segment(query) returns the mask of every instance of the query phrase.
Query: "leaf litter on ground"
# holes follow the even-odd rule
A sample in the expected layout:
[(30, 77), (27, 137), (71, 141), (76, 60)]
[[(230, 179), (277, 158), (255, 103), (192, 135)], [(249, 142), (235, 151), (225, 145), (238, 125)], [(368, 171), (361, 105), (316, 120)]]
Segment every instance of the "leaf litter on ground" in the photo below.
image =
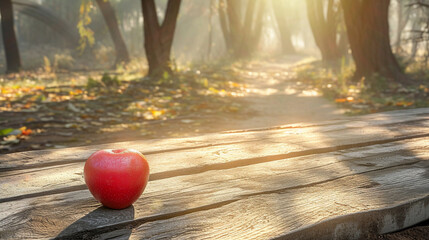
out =
[[(181, 70), (174, 75), (164, 74), (162, 81), (154, 81), (149, 78), (143, 78), (143, 74), (132, 79), (122, 80), (121, 76), (125, 78), (126, 73), (109, 72), (105, 73), (73, 73), (54, 76), (56, 84), (52, 84), (52, 79), (37, 79), (38, 76), (26, 73), (22, 76), (14, 75), (15, 79), (9, 79), (7, 84), (0, 85), (0, 129), (2, 145), (9, 145), (7, 149), (0, 149), (1, 152), (21, 151), (46, 148), (54, 148), (58, 145), (75, 145), (91, 143), (101, 139), (100, 135), (108, 133), (116, 133), (111, 140), (123, 139), (119, 135), (133, 135), (155, 137), (160, 137), (159, 131), (153, 131), (152, 125), (172, 121), (177, 125), (184, 125), (179, 127), (172, 127), (164, 132), (168, 135), (185, 135), (189, 132), (199, 132), (194, 126), (201, 126), (203, 122), (215, 121), (216, 115), (240, 113), (241, 105), (235, 98), (244, 92), (245, 88), (236, 72), (230, 69), (220, 69), (214, 70), (203, 66), (202, 68)], [(29, 127), (14, 135), (16, 139), (6, 135), (24, 126)], [(76, 79), (87, 79), (78, 83)], [(176, 128), (176, 133), (170, 130)]]

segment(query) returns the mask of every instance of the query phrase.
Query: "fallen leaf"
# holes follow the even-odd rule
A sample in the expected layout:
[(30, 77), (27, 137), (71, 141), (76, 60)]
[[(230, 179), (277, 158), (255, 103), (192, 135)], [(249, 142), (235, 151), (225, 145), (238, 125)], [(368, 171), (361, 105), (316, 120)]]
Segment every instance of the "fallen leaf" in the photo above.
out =
[(182, 119), (181, 122), (184, 123), (188, 124), (189, 123), (193, 123), (194, 121), (195, 120), (187, 119)]
[(41, 145), (39, 144), (31, 144), (30, 147), (35, 150), (42, 148), (41, 147)]
[(62, 136), (67, 136), (65, 137), (71, 136), (74, 134), (70, 132), (56, 132), (57, 135)]
[(0, 136), (5, 136), (12, 132), (13, 131), (15, 130), (12, 128), (7, 128), (5, 129), (1, 129), (0, 132)]
[(151, 113), (155, 119), (159, 119), (158, 118), (165, 113), (165, 110), (151, 110)]
[(339, 98), (335, 99), (335, 102), (338, 103), (342, 103), (347, 102), (347, 99), (345, 98)]
[(76, 128), (79, 126), (77, 124), (73, 123), (69, 123), (65, 124), (65, 127), (68, 128)]
[(230, 106), (226, 109), (230, 112), (234, 112), (234, 113), (239, 111), (239, 108), (235, 106)]
[(20, 130), (22, 135), (27, 136), (31, 134), (32, 132), (32, 130), (31, 129), (27, 129), (24, 125), (24, 127), (22, 127), (18, 130)]
[(398, 101), (400, 102), (396, 102), (395, 105), (397, 106), (406, 107), (410, 106), (414, 104), (414, 102), (402, 101)]
[(93, 121), (89, 122), (93, 125), (98, 126), (102, 126), (103, 124), (99, 122)]
[(75, 112), (79, 112), (81, 111), (72, 104), (73, 103), (68, 103), (67, 108), (72, 111)]
[(67, 148), (67, 146), (59, 145), (54, 145), (54, 148), (57, 149)]
[(31, 117), (29, 118), (28, 119), (27, 117), (26, 122), (32, 122), (37, 120)]
[(15, 144), (19, 143), (20, 140), (14, 135), (10, 135), (10, 136), (5, 137), (3, 141), (0, 142), (1, 145), (6, 145)]

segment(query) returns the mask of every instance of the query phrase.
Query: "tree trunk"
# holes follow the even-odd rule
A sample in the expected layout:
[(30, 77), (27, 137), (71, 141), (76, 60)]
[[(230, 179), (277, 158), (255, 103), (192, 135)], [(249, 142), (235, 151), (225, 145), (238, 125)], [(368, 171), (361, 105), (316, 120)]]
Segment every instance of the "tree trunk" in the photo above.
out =
[(340, 54), (341, 57), (348, 57), (349, 55), (349, 43), (347, 35), (347, 31), (343, 16), (343, 10), (341, 6), (339, 4), (336, 16), (337, 17), (338, 25), (337, 27), (339, 39), (338, 40), (338, 50)]
[[(347, 34), (347, 30), (346, 32), (345, 26), (343, 26), (339, 31), (338, 49), (341, 56), (344, 57), (348, 56), (349, 46), (349, 44)], [(345, 24), (341, 24), (343, 25)]]
[(115, 12), (112, 6), (108, 0), (96, 0), (97, 3), (100, 9), (105, 21), (107, 25), (113, 42), (115, 47), (116, 56), (115, 65), (119, 64), (123, 62), (127, 64), (130, 60), (129, 54), (125, 43), (119, 28), (118, 23)]
[(321, 53), (323, 61), (328, 62), (337, 60), (341, 57), (340, 50), (337, 44), (337, 28), (338, 24), (336, 20), (336, 13), (334, 10), (334, 4), (333, 0), (328, 0), (326, 15), (326, 18), (324, 11), (325, 8), (323, 0), (306, 0), (308, 18), (315, 42), (319, 49)]
[(406, 6), (405, 7), (405, 2), (402, 0), (397, 0), (397, 12), (398, 16), (397, 23), (397, 28), (395, 46), (395, 51), (398, 52), (402, 51), (401, 47), (401, 41), (402, 33), (407, 24), (409, 19), (410, 11), (409, 12), (410, 7)]
[[(230, 54), (236, 59), (247, 58), (251, 56), (258, 46), (262, 31), (263, 23), (263, 15), (265, 11), (265, 1), (261, 0), (251, 0), (247, 1), (247, 5), (244, 12), (244, 20), (241, 11), (244, 7), (243, 2), (236, 0), (220, 0), (219, 5), (219, 18), (227, 49)], [(258, 2), (260, 6), (256, 7)]]
[(230, 32), (229, 27), (227, 23), (226, 7), (226, 3), (225, 0), (219, 0), (219, 7), (218, 5), (219, 13), (219, 18), (220, 24), (224, 39), (226, 48), (228, 52), (232, 49), (230, 36)]
[(364, 0), (360, 1), (352, 0), (341, 0), (343, 8), (348, 37), (353, 56), (356, 66), (355, 78), (359, 79), (363, 77), (372, 78), (375, 74), (399, 82), (406, 83), (408, 79), (402, 72), (397, 61), (392, 52), (389, 35), (388, 14), (388, 9), (390, 0)]
[[(241, 46), (246, 43), (241, 42), (242, 36), (243, 30), (242, 32), (243, 27), (241, 19), (241, 13), (240, 15), (242, 5), (241, 1), (233, 0), (227, 0), (227, 13), (229, 25), (229, 30), (231, 45), (232, 48), (230, 50), (235, 58), (240, 58)], [(251, 0), (248, 4), (254, 4), (255, 0)]]
[(213, 24), (212, 20), (213, 16), (214, 0), (210, 0), (209, 7), (210, 7), (209, 14), (209, 29), (208, 40), (207, 55), (206, 59), (207, 61), (210, 60), (211, 53), (212, 49), (213, 35)]
[(14, 23), (12, 3), (11, 0), (0, 0), (0, 8), (1, 20), (3, 43), (6, 57), (7, 69), (8, 73), (14, 72), (18, 72), (21, 67), (21, 61), (17, 41), (14, 28)]
[(261, 39), (264, 23), (264, 17), (266, 5), (266, 1), (265, 0), (262, 0), (258, 1), (259, 5), (258, 5), (256, 14), (253, 21), (253, 28), (251, 32), (251, 38), (250, 36), (251, 44), (248, 50), (250, 53), (257, 50)]
[(412, 45), (411, 50), (411, 54), (409, 59), (407, 60), (409, 61), (413, 61), (415, 58), (417, 54), (417, 52), (419, 48), (419, 44), (422, 37), (421, 32), (420, 19), (422, 18), (423, 12), (424, 11), (416, 11), (413, 15), (412, 25), (410, 33), (410, 37)]
[(141, 1), (144, 20), (144, 35), (145, 41), (144, 45), (149, 66), (149, 75), (152, 76), (157, 77), (166, 72), (172, 73), (170, 57), (171, 49), (173, 41), (176, 24), (181, 2), (181, 0), (169, 0), (167, 4), (167, 8), (162, 26), (159, 23), (154, 0), (143, 0)]
[(296, 52), (294, 47), (292, 43), (291, 34), (290, 30), (288, 25), (290, 24), (286, 16), (283, 12), (286, 8), (284, 0), (272, 0), (272, 4), (278, 28), (281, 46), (282, 52), (284, 54), (293, 54)]

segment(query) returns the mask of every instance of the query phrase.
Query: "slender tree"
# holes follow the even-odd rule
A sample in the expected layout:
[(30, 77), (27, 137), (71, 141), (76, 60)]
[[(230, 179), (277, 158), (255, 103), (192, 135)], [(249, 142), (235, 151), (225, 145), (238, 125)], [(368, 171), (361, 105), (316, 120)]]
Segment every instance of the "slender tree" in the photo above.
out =
[(209, 30), (208, 41), (207, 55), (206, 59), (209, 60), (210, 58), (211, 53), (212, 49), (213, 39), (213, 20), (212, 22), (214, 4), (214, 0), (210, 0), (209, 7), (210, 7), (209, 12), (209, 27), (208, 32)]
[(272, 0), (272, 4), (278, 28), (282, 50), (283, 55), (284, 54), (292, 54), (296, 52), (294, 46), (293, 46), (291, 37), (292, 37), (289, 26), (290, 22), (288, 20), (287, 16), (284, 12), (287, 8), (284, 0)]
[(408, 1), (404, 0), (397, 0), (397, 29), (395, 39), (396, 37), (395, 44), (395, 51), (400, 53), (401, 49), (401, 45), (402, 39), (401, 39), (403, 31), (405, 28), (408, 22), (410, 15), (410, 7), (406, 6)]
[(404, 83), (408, 82), (392, 52), (389, 35), (388, 8), (391, 0), (363, 0), (359, 1), (353, 0), (341, 0), (343, 8), (348, 37), (356, 67), (355, 78), (367, 77), (371, 77), (375, 74), (395, 81)]
[(1, 21), (3, 41), (5, 51), (7, 67), (7, 72), (9, 73), (14, 72), (18, 72), (21, 67), (21, 61), (17, 41), (15, 32), (14, 27), (14, 20), (13, 15), (12, 0), (0, 0), (0, 7)]
[(145, 41), (144, 45), (149, 66), (149, 76), (159, 76), (166, 71), (171, 73), (172, 71), (170, 66), (171, 64), (170, 56), (176, 25), (178, 15), (181, 3), (181, 0), (168, 0), (165, 16), (162, 24), (159, 23), (156, 9), (155, 0), (143, 0), (141, 1), (144, 20), (144, 37)]
[(412, 61), (415, 60), (416, 56), (423, 57), (425, 63), (427, 64), (429, 61), (429, 0), (416, 0), (411, 2), (407, 5), (413, 13), (410, 13), (411, 27), (408, 36), (412, 43), (410, 59), (408, 60)]
[(130, 61), (129, 54), (125, 42), (119, 29), (117, 18), (114, 10), (112, 6), (108, 0), (96, 0), (97, 3), (100, 9), (110, 33), (115, 48), (116, 54), (116, 58), (115, 65), (122, 62), (126, 63)]
[[(232, 0), (219, 0), (219, 18), (227, 49), (231, 53), (234, 58), (245, 58), (250, 57), (252, 53), (256, 51), (258, 45), (261, 38), (263, 26), (263, 20), (266, 2), (263, 0), (251, 0), (247, 1), (247, 7), (242, 1)], [(244, 14), (243, 13), (242, 9), (245, 9)]]
[[(307, 6), (307, 12), (308, 18), (313, 35), (313, 36), (322, 56), (322, 60), (327, 62), (336, 60), (341, 57), (341, 52), (339, 47), (337, 43), (337, 31), (338, 25), (337, 16), (338, 8), (336, 11), (335, 7), (334, 0), (306, 0)], [(326, 14), (324, 13), (326, 8)]]
[(228, 51), (231, 49), (232, 49), (232, 42), (229, 29), (227, 17), (226, 12), (226, 4), (225, 0), (219, 0), (219, 20), (223, 36), (224, 36), (225, 45)]

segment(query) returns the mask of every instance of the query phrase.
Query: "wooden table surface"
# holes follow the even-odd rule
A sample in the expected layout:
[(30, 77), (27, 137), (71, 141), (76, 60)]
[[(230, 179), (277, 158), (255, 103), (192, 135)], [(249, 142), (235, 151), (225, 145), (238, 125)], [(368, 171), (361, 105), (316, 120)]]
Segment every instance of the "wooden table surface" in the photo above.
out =
[[(135, 141), (84, 147), (14, 153), (0, 156), (0, 239), (34, 239), (45, 238), (78, 239), (82, 238), (93, 239), (266, 239), (271, 238), (294, 239), (365, 239), (376, 234), (394, 231), (408, 227), (429, 218), (429, 109), (425, 108), (374, 114), (351, 119), (317, 123), (288, 125), (266, 129), (259, 129), (211, 134), (190, 138)], [(136, 148), (146, 155), (151, 167), (150, 181), (141, 198), (129, 208), (122, 210), (113, 210), (102, 207), (91, 195), (84, 184), (83, 175), (83, 165), (88, 156), (100, 148)]]

